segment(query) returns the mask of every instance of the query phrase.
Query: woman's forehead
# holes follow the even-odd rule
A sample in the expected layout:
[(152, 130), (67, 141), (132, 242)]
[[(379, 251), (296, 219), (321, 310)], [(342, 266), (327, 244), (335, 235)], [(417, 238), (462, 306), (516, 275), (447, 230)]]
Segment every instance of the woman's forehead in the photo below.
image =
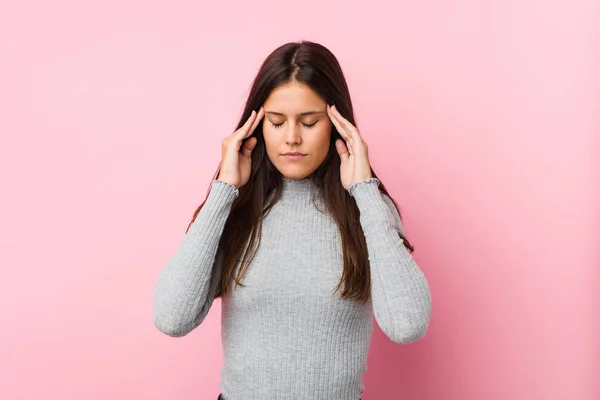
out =
[(265, 112), (280, 115), (301, 116), (316, 112), (325, 112), (326, 103), (317, 93), (308, 86), (296, 83), (288, 83), (273, 90), (268, 97), (264, 104)]

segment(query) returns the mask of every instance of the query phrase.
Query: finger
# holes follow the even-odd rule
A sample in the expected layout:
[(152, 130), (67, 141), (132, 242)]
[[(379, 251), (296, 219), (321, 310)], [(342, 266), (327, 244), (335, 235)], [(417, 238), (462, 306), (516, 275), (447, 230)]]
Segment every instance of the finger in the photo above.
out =
[(349, 154), (348, 149), (344, 143), (341, 139), (337, 139), (335, 143), (337, 152), (340, 157), (343, 164), (347, 162), (349, 158)]
[(330, 109), (330, 111), (329, 112), (332, 120), (338, 131), (344, 140), (346, 146), (348, 150), (349, 155), (353, 155), (355, 153), (354, 150), (354, 142), (352, 137), (348, 135), (347, 131), (345, 128), (333, 114)]
[(327, 109), (328, 115), (336, 128), (338, 132), (346, 141), (347, 143), (350, 139), (350, 137), (346, 131), (345, 127), (342, 125), (340, 121), (336, 118), (331, 109), (328, 105)]
[(264, 115), (264, 109), (265, 108), (261, 107), (258, 112), (254, 121), (251, 127), (247, 133), (244, 137), (245, 138), (251, 135), (256, 129)]
[(337, 109), (334, 104), (331, 108), (334, 115), (341, 123), (346, 129), (349, 135), (353, 136), (357, 136), (360, 137), (358, 130), (355, 126), (342, 116), (338, 109)]
[(252, 137), (246, 141), (242, 147), (241, 151), (242, 155), (248, 158), (250, 158), (251, 154), (253, 150), (256, 146), (258, 140), (256, 137)]
[(347, 119), (343, 117), (335, 105), (331, 106), (331, 110), (333, 114), (348, 131), (355, 127), (347, 120)]
[(235, 132), (235, 136), (239, 139), (243, 139), (246, 135), (250, 127), (254, 121), (255, 120), (256, 112), (257, 111), (253, 110), (252, 111), (250, 116), (238, 131)]

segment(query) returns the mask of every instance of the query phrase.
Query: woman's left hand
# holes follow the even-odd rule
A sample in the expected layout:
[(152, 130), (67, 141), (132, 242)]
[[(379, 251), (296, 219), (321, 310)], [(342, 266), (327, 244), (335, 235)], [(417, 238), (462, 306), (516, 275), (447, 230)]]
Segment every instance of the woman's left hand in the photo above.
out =
[(327, 112), (332, 122), (344, 140), (336, 139), (336, 149), (341, 159), (340, 174), (343, 187), (347, 190), (352, 184), (364, 181), (372, 178), (371, 169), (368, 157), (368, 147), (361, 137), (357, 128), (353, 125), (340, 114), (335, 105), (331, 107), (327, 104)]

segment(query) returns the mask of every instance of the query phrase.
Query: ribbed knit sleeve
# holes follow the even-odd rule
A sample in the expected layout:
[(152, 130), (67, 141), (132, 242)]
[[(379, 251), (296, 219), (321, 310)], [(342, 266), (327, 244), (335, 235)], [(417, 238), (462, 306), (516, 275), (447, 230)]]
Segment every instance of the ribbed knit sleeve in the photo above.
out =
[(379, 191), (379, 182), (375, 177), (352, 185), (347, 189), (355, 200), (360, 212), (360, 220), (366, 239), (370, 263), (373, 311), (378, 324), (384, 333), (395, 343), (408, 343), (421, 339), (426, 333), (431, 316), (431, 295), (428, 283), (423, 273), (405, 246), (397, 232), (404, 232), (399, 215), (390, 198)]
[(231, 209), (232, 204), (238, 193), (236, 186), (217, 180), (213, 180), (209, 194), (204, 205), (177, 248), (160, 272), (155, 285), (154, 296), (154, 324), (160, 331), (170, 336), (177, 337), (183, 336), (201, 324), (208, 313), (213, 302), (220, 278), (219, 257), (216, 257), (218, 244)]

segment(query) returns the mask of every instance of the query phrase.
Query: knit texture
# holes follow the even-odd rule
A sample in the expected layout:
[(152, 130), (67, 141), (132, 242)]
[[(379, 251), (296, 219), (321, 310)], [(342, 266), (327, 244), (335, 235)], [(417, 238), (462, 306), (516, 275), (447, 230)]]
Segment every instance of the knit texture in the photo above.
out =
[[(363, 390), (362, 374), (367, 370), (367, 357), (373, 330), (373, 316), (384, 333), (395, 343), (410, 343), (425, 336), (431, 315), (431, 295), (427, 280), (398, 235), (404, 228), (390, 198), (380, 192), (377, 178), (353, 184), (348, 190), (360, 210), (360, 222), (366, 238), (371, 272), (371, 296), (366, 305), (339, 299), (339, 292), (332, 294), (343, 272), (342, 238), (332, 217), (318, 210), (311, 198), (312, 180), (284, 180), (282, 197), (263, 221), (262, 238), (255, 257), (242, 281), (247, 287), (234, 287), (230, 297), (221, 302), (222, 341), (224, 361), (221, 371), (221, 391), (225, 400), (315, 400), (358, 400)], [(211, 308), (221, 271), (218, 244), (233, 202), (238, 194), (233, 185), (214, 179), (205, 205), (175, 251), (158, 275), (154, 295), (154, 323), (161, 332), (174, 337), (184, 336), (200, 325)], [(324, 205), (317, 200), (317, 206), (324, 211)]]

